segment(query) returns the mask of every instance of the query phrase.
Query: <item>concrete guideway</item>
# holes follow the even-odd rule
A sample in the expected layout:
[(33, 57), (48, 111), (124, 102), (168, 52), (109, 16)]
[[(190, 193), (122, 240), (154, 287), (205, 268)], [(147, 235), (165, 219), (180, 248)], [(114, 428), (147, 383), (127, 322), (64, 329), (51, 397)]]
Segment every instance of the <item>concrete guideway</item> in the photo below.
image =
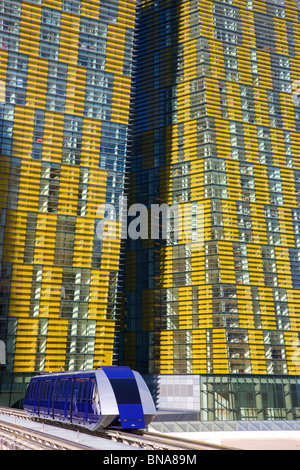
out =
[(40, 431), (35, 431), (27, 427), (0, 420), (0, 449), (3, 450), (93, 450), (90, 447), (58, 437), (52, 436)]
[(199, 420), (195, 414), (190, 414), (182, 412), (173, 413), (165, 411), (158, 414), (156, 418), (151, 424), (151, 431), (194, 440), (246, 450), (300, 450), (300, 420), (225, 420), (203, 421)]
[(24, 417), (18, 417), (16, 412), (22, 410), (14, 410), (13, 415), (5, 415), (0, 412), (0, 449), (13, 450), (117, 450), (128, 450), (133, 449), (129, 446), (124, 444), (103, 439), (73, 430), (66, 429), (31, 420)]
[(17, 410), (5, 408), (0, 408), (0, 447), (10, 450), (19, 450), (23, 449), (38, 450), (97, 450), (134, 451), (138, 450), (163, 451), (190, 451), (192, 452), (202, 450), (236, 450), (216, 443), (202, 442), (195, 440), (188, 440), (187, 436), (183, 436), (167, 435), (163, 433), (139, 432), (133, 433), (115, 429), (108, 429), (101, 432), (91, 433), (76, 427), (53, 424), (38, 420), (32, 420), (21, 410)]
[[(199, 426), (210, 426), (215, 430), (198, 432), (170, 432), (150, 426), (149, 432), (142, 435), (132, 435), (115, 430), (108, 430), (106, 434), (111, 435), (110, 440), (99, 435), (90, 435), (75, 429), (67, 429), (42, 422), (30, 420), (22, 410), (8, 409), (0, 409), (0, 450), (98, 450), (127, 451), (164, 449), (180, 449), (184, 442), (190, 443), (190, 450), (300, 450), (300, 429), (297, 422), (290, 422), (290, 427), (295, 429), (285, 430), (288, 426), (285, 421), (281, 423), (283, 429), (278, 430), (278, 422), (235, 422), (236, 430), (228, 430), (233, 422), (198, 423)], [(180, 422), (170, 424), (166, 422), (161, 427), (171, 426), (178, 427)], [(273, 430), (266, 430), (266, 425), (276, 428)], [(256, 426), (260, 426), (260, 430), (252, 430)], [(217, 431), (216, 427), (222, 427), (225, 429)], [(144, 444), (139, 443), (139, 439), (144, 439)], [(160, 441), (161, 447), (157, 446)]]
[(199, 433), (170, 433), (173, 436), (204, 442), (241, 450), (300, 450), (300, 431), (236, 431), (228, 432), (225, 431), (221, 432)]

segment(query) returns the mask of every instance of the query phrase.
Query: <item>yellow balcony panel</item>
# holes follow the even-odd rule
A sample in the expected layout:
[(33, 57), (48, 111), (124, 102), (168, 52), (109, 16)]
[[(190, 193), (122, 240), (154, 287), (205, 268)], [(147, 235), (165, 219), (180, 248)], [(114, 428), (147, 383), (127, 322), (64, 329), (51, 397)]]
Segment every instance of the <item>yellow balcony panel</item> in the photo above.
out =
[(263, 334), (261, 330), (253, 329), (248, 329), (249, 346), (250, 344), (253, 349), (264, 349), (264, 343)]
[[(22, 15), (22, 19), (20, 27), (20, 39), (19, 52), (21, 53), (33, 55), (38, 56), (39, 54), (40, 25), (40, 19), (38, 17), (26, 20), (24, 15)], [(35, 28), (33, 25), (35, 21), (37, 25)]]
[[(161, 344), (160, 350), (161, 358), (164, 360), (168, 360), (173, 358), (173, 352), (172, 347), (168, 347), (165, 345)], [(166, 348), (168, 349), (165, 349)]]
[(90, 319), (94, 319), (104, 321), (106, 318), (106, 309), (100, 309), (95, 307), (95, 308), (90, 307), (89, 309), (88, 316)]
[(31, 372), (35, 370), (35, 358), (22, 359), (18, 360), (18, 358), (15, 358), (14, 362), (14, 366), (13, 370), (16, 372)]
[(229, 371), (229, 369), (228, 364), (224, 364), (214, 363), (213, 368), (213, 372), (217, 374), (220, 373), (220, 374), (224, 373), (228, 373)]
[(60, 320), (50, 318), (49, 320), (48, 329), (48, 341), (50, 345), (51, 341), (54, 345), (57, 337), (58, 344), (65, 341), (67, 336), (68, 327), (67, 320), (63, 319), (58, 319)]
[(293, 307), (289, 307), (289, 311), (290, 325), (291, 329), (300, 331), (300, 320), (296, 312), (298, 312), (300, 308), (300, 305), (298, 305)]
[(24, 320), (26, 319), (19, 319), (18, 322), (18, 329), (21, 331), (25, 331), (30, 335), (34, 334), (35, 331), (37, 334), (38, 328), (38, 319), (35, 319), (31, 318), (31, 319)]
[(285, 14), (286, 18), (294, 22), (297, 15), (297, 8), (296, 4), (295, 4), (291, 2), (285, 5)]
[(201, 361), (198, 365), (198, 361), (195, 365), (193, 362), (193, 373), (196, 374), (203, 374), (207, 373), (207, 369), (206, 362), (201, 363)]
[(80, 27), (80, 17), (76, 15), (71, 14), (68, 12), (62, 12), (61, 18), (60, 39), (60, 55), (64, 47), (68, 50), (68, 62), (71, 64), (77, 64), (78, 54), (79, 37)]
[(251, 363), (251, 370), (253, 374), (263, 374), (267, 373), (266, 365), (264, 363), (260, 363), (254, 362), (255, 363)]
[(284, 335), (285, 336), (286, 352), (289, 374), (299, 375), (300, 371), (300, 343), (299, 339), (298, 332), (285, 332)]
[(59, 308), (53, 309), (51, 309), (47, 306), (40, 306), (39, 317), (42, 318), (59, 318)]
[(100, 0), (82, 0), (81, 3), (81, 13), (84, 17), (88, 17), (96, 19), (99, 19), (100, 4)]
[(64, 367), (65, 361), (65, 355), (66, 351), (65, 347), (63, 350), (58, 350), (54, 347), (48, 347), (47, 350), (45, 360), (45, 369), (51, 366), (51, 369), (60, 366), (60, 367)]
[(261, 315), (261, 320), (262, 328), (265, 329), (277, 329), (276, 320), (275, 322), (275, 317), (272, 318), (271, 316)]
[(253, 11), (247, 10), (242, 7), (240, 10), (241, 15), (242, 31), (244, 40), (243, 43), (248, 45), (246, 46), (254, 48), (256, 47), (255, 33), (254, 18), (254, 16)]
[(99, 346), (102, 351), (103, 347), (103, 343), (108, 347), (114, 344), (114, 327), (110, 327), (112, 328), (105, 328), (104, 332), (102, 327), (100, 332), (97, 328), (97, 336), (95, 342), (95, 347), (99, 348)]
[(252, 364), (255, 362), (260, 363), (258, 362), (263, 363), (261, 362), (265, 363), (265, 349), (264, 351), (263, 347), (261, 351), (258, 351), (254, 349), (250, 348), (250, 355)]
[(63, 360), (63, 358), (59, 360), (53, 359), (49, 358), (51, 359), (45, 359), (45, 363), (44, 368), (45, 372), (49, 371), (54, 372), (60, 372), (65, 366), (65, 357)]
[(29, 357), (34, 355), (36, 350), (37, 337), (33, 338), (24, 336), (18, 336), (16, 340), (15, 355), (18, 356), (27, 356)]
[(35, 351), (30, 352), (21, 349), (21, 350), (15, 352), (14, 365), (14, 370), (17, 370), (18, 367), (27, 367), (29, 368), (33, 363), (34, 365), (35, 355)]
[(165, 364), (167, 365), (161, 364), (160, 370), (162, 374), (172, 374), (173, 372), (173, 365), (171, 364)]
[(292, 288), (293, 286), (291, 273), (289, 252), (288, 248), (278, 247), (275, 248), (276, 252), (276, 256), (277, 272), (279, 284), (282, 287)]

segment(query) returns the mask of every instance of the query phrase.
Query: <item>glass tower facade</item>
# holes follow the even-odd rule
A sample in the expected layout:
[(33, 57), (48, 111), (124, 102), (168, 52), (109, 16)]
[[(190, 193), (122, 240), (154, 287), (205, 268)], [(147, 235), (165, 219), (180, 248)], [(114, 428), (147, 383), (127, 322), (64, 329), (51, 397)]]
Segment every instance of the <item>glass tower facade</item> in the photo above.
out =
[(149, 208), (154, 204), (175, 204), (187, 215), (184, 224), (188, 229), (182, 237), (174, 238), (175, 217), (169, 216), (169, 237), (128, 240), (125, 265), (124, 328), (124, 361), (149, 374), (194, 374), (230, 377), (238, 374), (262, 376), (300, 376), (300, 297), (299, 178), (300, 174), (299, 151), (300, 109), (297, 97), (298, 64), (300, 52), (299, 7), (295, 1), (219, 0), (183, 1), (142, 1), (137, 13), (137, 54), (135, 76), (134, 133), (130, 175), (130, 203), (140, 202)]
[[(161, 407), (177, 406), (199, 412), (201, 419), (300, 419), (300, 162), (299, 158), (300, 102), (298, 67), (300, 56), (300, 3), (292, 0), (0, 0), (0, 260), (1, 264), (0, 341), (5, 343), (6, 363), (0, 375), (1, 403), (12, 405), (21, 398), (26, 381), (34, 372), (85, 369), (119, 361), (147, 375)], [(104, 219), (109, 220), (104, 205), (116, 208), (118, 230), (120, 226), (119, 198), (126, 193), (129, 208), (136, 204), (147, 209), (147, 236), (140, 224), (140, 237), (127, 236), (123, 267), (120, 276), (122, 240), (119, 236), (101, 239), (98, 229)], [(120, 311), (117, 305), (117, 292), (121, 277), (123, 296)]]
[(115, 300), (118, 278), (120, 243), (117, 239), (100, 240), (97, 234), (97, 223), (105, 216), (98, 207), (106, 203), (113, 203), (123, 194), (131, 86), (131, 71), (135, 14), (135, 1), (36, 0), (30, 1), (0, 0), (0, 7), (0, 116), (1, 194), (0, 204), (1, 286), (0, 321), (0, 339), (6, 344), (6, 365), (2, 377), (2, 402), (8, 403), (5, 396), (27, 372), (85, 369), (113, 362), (116, 319), (116, 305)]

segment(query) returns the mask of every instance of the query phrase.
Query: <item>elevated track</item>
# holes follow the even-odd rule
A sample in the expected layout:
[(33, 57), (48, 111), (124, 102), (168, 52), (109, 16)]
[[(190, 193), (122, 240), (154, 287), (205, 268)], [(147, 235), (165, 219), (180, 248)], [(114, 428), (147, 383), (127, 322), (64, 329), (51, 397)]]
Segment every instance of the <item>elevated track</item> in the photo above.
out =
[[(95, 450), (92, 444), (86, 445), (79, 442), (74, 442), (60, 437), (54, 436), (41, 430), (38, 431), (30, 427), (30, 423), (38, 422), (68, 430), (76, 431), (78, 436), (83, 434), (110, 440), (116, 443), (122, 443), (132, 449), (137, 448), (141, 450), (164, 450), (187, 451), (212, 450), (233, 450), (235, 449), (220, 445), (178, 438), (163, 434), (147, 432), (126, 432), (122, 430), (112, 429), (107, 429), (100, 432), (90, 432), (77, 426), (60, 424), (49, 421), (37, 420), (33, 420), (28, 417), (25, 411), (10, 408), (0, 407), (0, 449), (15, 450)], [(14, 422), (8, 422), (3, 418), (6, 416), (12, 417)]]

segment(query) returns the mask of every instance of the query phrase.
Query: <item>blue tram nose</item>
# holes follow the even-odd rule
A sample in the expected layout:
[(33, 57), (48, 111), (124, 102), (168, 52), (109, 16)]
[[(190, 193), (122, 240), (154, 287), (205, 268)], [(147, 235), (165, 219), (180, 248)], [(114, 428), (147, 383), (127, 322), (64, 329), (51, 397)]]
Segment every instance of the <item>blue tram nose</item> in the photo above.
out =
[(130, 429), (139, 428), (145, 428), (145, 423), (144, 418), (143, 409), (141, 404), (118, 404), (119, 413), (120, 417), (121, 423), (122, 428)]
[(145, 427), (144, 415), (139, 390), (133, 373), (131, 369), (125, 366), (126, 367), (119, 367), (118, 369), (106, 367), (102, 367), (109, 380), (113, 390), (118, 408), (122, 428), (141, 428)]

